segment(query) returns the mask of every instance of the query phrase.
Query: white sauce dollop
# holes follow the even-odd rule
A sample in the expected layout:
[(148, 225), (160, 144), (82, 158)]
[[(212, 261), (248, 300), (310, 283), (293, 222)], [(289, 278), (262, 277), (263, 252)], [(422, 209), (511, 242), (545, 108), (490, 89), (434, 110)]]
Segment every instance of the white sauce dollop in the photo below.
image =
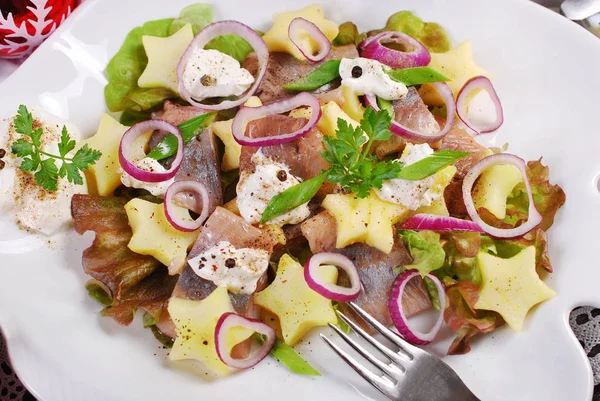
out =
[[(72, 221), (71, 214), (71, 199), (74, 194), (87, 192), (84, 175), (84, 185), (70, 184), (66, 178), (58, 179), (58, 190), (53, 192), (47, 191), (37, 184), (32, 173), (24, 171), (19, 168), (23, 159), (14, 156), (11, 152), (11, 144), (22, 136), (16, 133), (11, 125), (12, 119), (8, 119), (0, 122), (0, 149), (4, 149), (7, 154), (1, 159), (5, 166), (0, 170), (0, 215), (14, 215), (17, 223), (22, 228), (50, 236), (68, 230)], [(52, 116), (36, 110), (31, 110), (35, 124), (39, 123), (44, 132), (42, 136), (42, 150), (52, 154), (58, 154), (58, 147), (63, 123)], [(73, 126), (67, 123), (67, 129), (71, 138), (79, 143), (80, 138), (77, 129)], [(66, 157), (72, 157), (75, 152), (71, 152)], [(60, 170), (61, 164), (58, 160), (56, 164)], [(48, 158), (42, 154), (42, 159)]]
[(268, 267), (269, 259), (269, 253), (264, 249), (244, 248), (236, 249), (229, 241), (220, 241), (217, 245), (194, 258), (188, 260), (188, 262), (196, 274), (202, 278), (211, 281), (216, 285), (221, 287), (225, 287), (231, 292), (243, 294), (252, 294), (256, 289), (258, 280), (262, 277)]
[[(440, 194), (436, 193), (432, 193), (431, 188), (435, 179), (435, 174), (422, 180), (416, 181), (411, 180), (395, 179), (385, 181), (381, 189), (375, 190), (380, 199), (397, 204), (403, 205), (411, 210), (415, 210), (422, 206), (430, 206), (435, 199), (439, 199)], [(406, 166), (417, 162), (433, 154), (433, 149), (427, 144), (410, 145), (411, 146), (406, 156), (400, 158), (400, 161)]]
[[(121, 169), (121, 181), (123, 185), (133, 188), (144, 189), (148, 191), (155, 196), (160, 196), (165, 194), (170, 185), (174, 183), (174, 178), (161, 182), (146, 182), (138, 180), (133, 177)], [(164, 173), (166, 170), (157, 160), (146, 157), (134, 163), (135, 166), (142, 170), (149, 172)]]
[(185, 67), (183, 75), (184, 86), (194, 99), (198, 101), (209, 98), (218, 97), (238, 96), (244, 93), (255, 81), (254, 77), (245, 69), (241, 67), (239, 62), (230, 56), (216, 50), (208, 50), (197, 48), (193, 52), (189, 58)]
[[(299, 184), (303, 180), (291, 174), (289, 167), (283, 163), (279, 163), (267, 157), (260, 150), (253, 155), (251, 160), (256, 166), (255, 172), (240, 178), (237, 188), (237, 205), (240, 211), (241, 216), (248, 222), (252, 224), (259, 223), (262, 215), (272, 198), (276, 195), (295, 185)], [(302, 222), (310, 216), (310, 211), (308, 207), (308, 202), (284, 214), (271, 220), (267, 223), (282, 226), (286, 224), (296, 224)], [(281, 180), (284, 176), (285, 180)]]
[[(402, 98), (408, 93), (408, 89), (404, 84), (394, 81), (390, 77), (384, 70), (384, 65), (375, 60), (360, 57), (353, 59), (343, 58), (340, 64), (339, 71), (342, 81), (342, 85), (348, 86), (359, 95), (374, 95), (389, 100), (394, 100)], [(355, 67), (360, 68), (361, 74), (355, 78), (352, 72)]]

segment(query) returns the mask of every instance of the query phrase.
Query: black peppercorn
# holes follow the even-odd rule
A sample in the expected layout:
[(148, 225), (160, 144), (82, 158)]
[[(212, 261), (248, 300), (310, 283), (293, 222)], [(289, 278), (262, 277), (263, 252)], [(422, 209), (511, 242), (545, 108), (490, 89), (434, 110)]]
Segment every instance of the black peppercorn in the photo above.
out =
[(282, 182), (286, 181), (287, 177), (287, 174), (285, 170), (279, 170), (277, 173), (277, 178)]
[(6, 157), (5, 156), (6, 154), (6, 150), (1, 148), (0, 149), (0, 158)]
[(4, 168), (6, 164), (4, 161), (0, 160), (0, 170), (4, 169)]
[(225, 260), (225, 266), (228, 268), (234, 268), (236, 264), (236, 263), (235, 259), (231, 258), (229, 258)]
[(351, 72), (353, 78), (358, 78), (362, 76), (363, 72), (361, 67), (359, 66), (354, 66)]

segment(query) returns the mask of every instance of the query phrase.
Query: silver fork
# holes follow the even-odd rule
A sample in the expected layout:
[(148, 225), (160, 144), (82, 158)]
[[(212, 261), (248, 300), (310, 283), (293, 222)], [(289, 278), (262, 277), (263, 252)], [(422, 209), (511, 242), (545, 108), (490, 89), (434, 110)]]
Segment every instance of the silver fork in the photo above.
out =
[(366, 340), (382, 354), (388, 361), (383, 361), (354, 340), (333, 324), (329, 324), (342, 338), (348, 344), (381, 372), (375, 373), (362, 365), (323, 334), (320, 337), (348, 364), (359, 374), (387, 397), (395, 401), (481, 401), (467, 387), (457, 374), (446, 363), (427, 352), (408, 343), (398, 335), (380, 323), (358, 306), (352, 302), (348, 305), (363, 319), (392, 343), (397, 346), (399, 350), (392, 350), (367, 333), (359, 326), (338, 310), (339, 317), (346, 323), (359, 335)]

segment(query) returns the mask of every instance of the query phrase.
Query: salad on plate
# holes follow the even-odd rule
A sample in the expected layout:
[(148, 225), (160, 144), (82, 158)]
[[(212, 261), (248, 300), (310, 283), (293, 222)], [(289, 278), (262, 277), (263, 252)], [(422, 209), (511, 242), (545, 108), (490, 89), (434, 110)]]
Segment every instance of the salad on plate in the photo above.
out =
[[(551, 183), (548, 168), (539, 160), (527, 162), (503, 148), (485, 147), (477, 140), (500, 128), (505, 116), (490, 73), (476, 64), (470, 42), (453, 45), (443, 27), (404, 10), (391, 15), (384, 27), (361, 33), (355, 23), (331, 21), (318, 4), (273, 15), (270, 29), (262, 33), (238, 21), (215, 21), (211, 4), (197, 3), (182, 9), (179, 17), (150, 21), (132, 30), (106, 68), (105, 100), (109, 112), (102, 115), (95, 135), (81, 140), (76, 130), (22, 104), (0, 133), (0, 209), (25, 230), (51, 236), (73, 227), (78, 233), (95, 232), (95, 240), (82, 254), (83, 271), (91, 277), (84, 287), (103, 307), (100, 313), (124, 325), (132, 324), (137, 310), (143, 311), (143, 323), (169, 351), (171, 362), (193, 361), (195, 368), (212, 378), (253, 367), (270, 354), (295, 374), (319, 375), (293, 348), (310, 332), (331, 324), (350, 330), (336, 313), (342, 311), (371, 331), (346, 305), (353, 301), (385, 325), (392, 326), (410, 343), (421, 346), (434, 342), (445, 324), (456, 334), (448, 354), (468, 353), (473, 338), (504, 326), (520, 332), (531, 308), (556, 294), (542, 279), (551, 272), (547, 233), (566, 198), (560, 186)], [(438, 316), (430, 329), (416, 328), (410, 317), (430, 310)]]

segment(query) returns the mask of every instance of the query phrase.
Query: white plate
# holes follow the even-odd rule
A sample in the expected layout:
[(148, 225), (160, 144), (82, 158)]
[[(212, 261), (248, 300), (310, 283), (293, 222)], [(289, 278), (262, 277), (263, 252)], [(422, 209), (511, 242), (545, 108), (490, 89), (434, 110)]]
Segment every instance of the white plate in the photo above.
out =
[[(482, 400), (590, 401), (593, 383), (589, 363), (567, 324), (568, 311), (580, 304), (600, 304), (596, 233), (600, 222), (597, 180), (600, 169), (598, 119), (600, 108), (600, 40), (561, 17), (524, 0), (479, 0), (325, 1), (328, 15), (339, 21), (354, 20), (363, 29), (380, 28), (390, 14), (400, 9), (411, 9), (426, 20), (439, 22), (448, 29), (455, 44), (467, 39), (472, 41), (477, 62), (492, 72), (505, 109), (506, 123), (496, 135), (486, 139), (499, 145), (510, 141), (512, 151), (529, 159), (542, 157), (551, 168), (552, 179), (564, 188), (568, 199), (550, 233), (550, 250), (555, 272), (547, 281), (559, 295), (535, 309), (528, 319), (523, 332), (516, 334), (505, 327), (475, 343), (470, 355), (445, 358)], [(139, 320), (126, 329), (98, 316), (99, 306), (87, 296), (83, 286), (86, 279), (81, 269), (81, 251), (91, 243), (91, 237), (72, 234), (58, 240), (52, 250), (15, 230), (9, 219), (0, 220), (0, 240), (16, 240), (12, 253), (0, 247), (0, 324), (6, 335), (15, 369), (30, 389), (43, 401), (91, 401), (193, 399), (215, 399), (361, 400), (363, 396), (376, 400), (382, 397), (334, 356), (313, 336), (304, 356), (323, 373), (323, 377), (309, 378), (292, 375), (271, 360), (255, 369), (215, 383), (206, 383), (192, 375), (168, 368), (165, 356), (150, 332), (142, 330)], [(86, 136), (92, 134), (104, 109), (104, 68), (131, 28), (148, 20), (173, 16), (191, 0), (98, 0), (85, 3), (16, 73), (0, 86), (0, 114), (12, 114), (20, 103), (39, 107), (75, 123)], [(237, 19), (261, 30), (268, 27), (273, 12), (298, 8), (309, 1), (272, 0), (220, 0), (216, 6), (218, 18)], [(435, 353), (444, 354), (449, 338), (432, 348)]]

